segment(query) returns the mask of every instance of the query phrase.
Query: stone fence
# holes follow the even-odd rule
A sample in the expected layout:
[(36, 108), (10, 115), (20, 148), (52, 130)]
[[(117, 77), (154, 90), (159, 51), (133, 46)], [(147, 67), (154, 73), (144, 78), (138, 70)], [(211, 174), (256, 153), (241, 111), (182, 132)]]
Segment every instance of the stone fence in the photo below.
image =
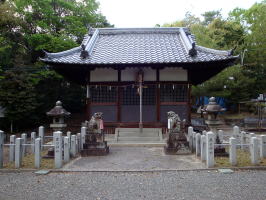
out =
[[(254, 166), (259, 164), (259, 158), (266, 158), (266, 135), (257, 135), (253, 133), (248, 133), (244, 131), (240, 131), (239, 127), (235, 126), (234, 125), (232, 134), (225, 134), (221, 129), (217, 133), (220, 139), (221, 144), (216, 144), (216, 134), (212, 132), (205, 132), (204, 130), (202, 134), (194, 132), (193, 127), (189, 127), (188, 130), (187, 140), (189, 143), (189, 147), (192, 152), (196, 154), (196, 156), (204, 162), (206, 162), (206, 166), (209, 168), (214, 167), (215, 163), (214, 157), (216, 156), (214, 152), (216, 147), (220, 146), (229, 147), (229, 161), (232, 166), (237, 165), (237, 148), (244, 150), (249, 150), (251, 162)], [(224, 140), (225, 136), (229, 136), (229, 141)]]
[[(54, 148), (54, 164), (55, 168), (62, 168), (63, 164), (69, 162), (71, 157), (76, 157), (77, 155), (83, 147), (84, 142), (85, 144), (86, 127), (81, 127), (81, 133), (73, 134), (68, 131), (64, 137), (62, 131), (57, 131), (53, 133), (53, 136), (45, 136), (45, 131), (43, 126), (40, 126), (38, 130), (38, 137), (36, 132), (32, 132), (29, 142), (26, 133), (21, 134), (21, 137), (17, 138), (14, 134), (10, 136), (10, 143), (4, 144), (4, 132), (0, 130), (0, 168), (3, 168), (3, 162), (4, 158), (3, 149), (4, 146), (9, 146), (9, 161), (14, 162), (15, 168), (21, 168), (22, 160), (28, 150), (30, 149), (30, 153), (34, 155), (34, 162), (35, 168), (41, 168), (41, 162), (42, 158), (41, 154), (44, 148), (50, 147)], [(53, 139), (51, 144), (44, 142), (48, 138)]]

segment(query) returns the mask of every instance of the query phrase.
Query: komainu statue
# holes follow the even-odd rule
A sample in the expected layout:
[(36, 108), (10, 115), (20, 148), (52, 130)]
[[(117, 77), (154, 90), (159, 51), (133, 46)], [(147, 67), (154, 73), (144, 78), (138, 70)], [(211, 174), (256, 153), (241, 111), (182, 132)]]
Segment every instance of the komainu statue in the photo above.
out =
[(185, 134), (185, 126), (186, 122), (184, 119), (182, 122), (179, 116), (179, 115), (172, 111), (170, 111), (167, 113), (168, 119), (168, 132), (169, 136), (168, 137), (167, 144), (164, 149), (165, 149), (165, 153), (170, 154), (183, 154), (190, 153), (188, 150), (188, 143)]
[(81, 151), (81, 156), (100, 155), (105, 155), (109, 153), (109, 146), (108, 148), (107, 143), (105, 140), (104, 133), (103, 129), (104, 129), (102, 116), (103, 118), (103, 113), (99, 112), (97, 112), (92, 116), (90, 121), (85, 121), (84, 125), (87, 129), (85, 139), (85, 143), (83, 144), (83, 148)]
[(103, 128), (102, 126), (101, 128), (101, 124), (103, 123), (102, 119), (103, 113), (101, 112), (97, 112), (96, 114), (95, 112), (93, 116), (92, 116), (90, 121), (85, 121), (85, 125), (87, 128), (87, 132), (92, 134), (93, 133), (101, 133)]

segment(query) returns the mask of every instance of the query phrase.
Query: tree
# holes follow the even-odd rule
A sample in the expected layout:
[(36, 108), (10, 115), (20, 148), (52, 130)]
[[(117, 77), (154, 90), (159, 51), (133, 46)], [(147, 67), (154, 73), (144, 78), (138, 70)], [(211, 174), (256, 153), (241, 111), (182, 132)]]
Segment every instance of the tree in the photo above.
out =
[(202, 23), (202, 24), (206, 26), (210, 24), (210, 23), (216, 19), (222, 18), (221, 11), (222, 10), (214, 10), (212, 11), (208, 11), (202, 14), (202, 15), (204, 18), (204, 19)]
[(36, 115), (34, 114), (38, 105), (36, 98), (36, 93), (33, 85), (28, 74), (20, 70), (14, 71), (9, 71), (5, 73), (3, 78), (0, 83), (0, 105), (5, 108), (5, 116), (12, 124), (13, 122), (19, 126), (23, 126), (27, 125), (30, 121), (34, 120)]

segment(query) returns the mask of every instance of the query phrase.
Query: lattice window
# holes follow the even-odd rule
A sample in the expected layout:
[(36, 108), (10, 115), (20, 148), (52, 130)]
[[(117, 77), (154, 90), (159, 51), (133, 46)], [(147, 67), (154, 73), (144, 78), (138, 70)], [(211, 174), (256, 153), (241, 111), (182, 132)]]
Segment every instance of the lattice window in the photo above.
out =
[(107, 86), (91, 86), (90, 89), (91, 98), (91, 102), (98, 103), (107, 103), (116, 102), (117, 100), (117, 87)]
[(161, 84), (160, 87), (160, 101), (163, 102), (186, 102), (188, 99), (188, 90), (187, 85), (183, 85), (167, 84)]
[[(123, 88), (123, 105), (139, 105), (140, 103), (140, 99), (137, 86), (131, 87), (133, 86), (128, 86)], [(143, 91), (143, 95), (142, 99), (143, 105), (155, 105), (156, 101), (156, 88), (154, 85), (150, 85), (148, 86), (144, 86)]]

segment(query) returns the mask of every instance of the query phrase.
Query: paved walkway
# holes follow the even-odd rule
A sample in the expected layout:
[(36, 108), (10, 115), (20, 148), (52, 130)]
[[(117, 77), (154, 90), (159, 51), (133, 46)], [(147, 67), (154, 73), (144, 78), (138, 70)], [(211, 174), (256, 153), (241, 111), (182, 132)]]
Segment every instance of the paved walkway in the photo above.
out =
[(110, 147), (110, 151), (109, 155), (105, 156), (80, 157), (76, 159), (63, 167), (64, 170), (75, 171), (129, 171), (140, 171), (144, 170), (145, 171), (167, 169), (176, 169), (180, 170), (195, 169), (200, 169), (205, 168), (205, 165), (198, 159), (194, 155), (165, 155), (162, 147)]
[(51, 173), (47, 175), (36, 175), (32, 172), (16, 173), (0, 173), (0, 199), (3, 200), (62, 200), (119, 200), (229, 200), (265, 200), (266, 196), (266, 171), (239, 171), (232, 174), (224, 174), (213, 171), (178, 171), (174, 172), (136, 172), (132, 173), (114, 172), (80, 172), (58, 173)]

